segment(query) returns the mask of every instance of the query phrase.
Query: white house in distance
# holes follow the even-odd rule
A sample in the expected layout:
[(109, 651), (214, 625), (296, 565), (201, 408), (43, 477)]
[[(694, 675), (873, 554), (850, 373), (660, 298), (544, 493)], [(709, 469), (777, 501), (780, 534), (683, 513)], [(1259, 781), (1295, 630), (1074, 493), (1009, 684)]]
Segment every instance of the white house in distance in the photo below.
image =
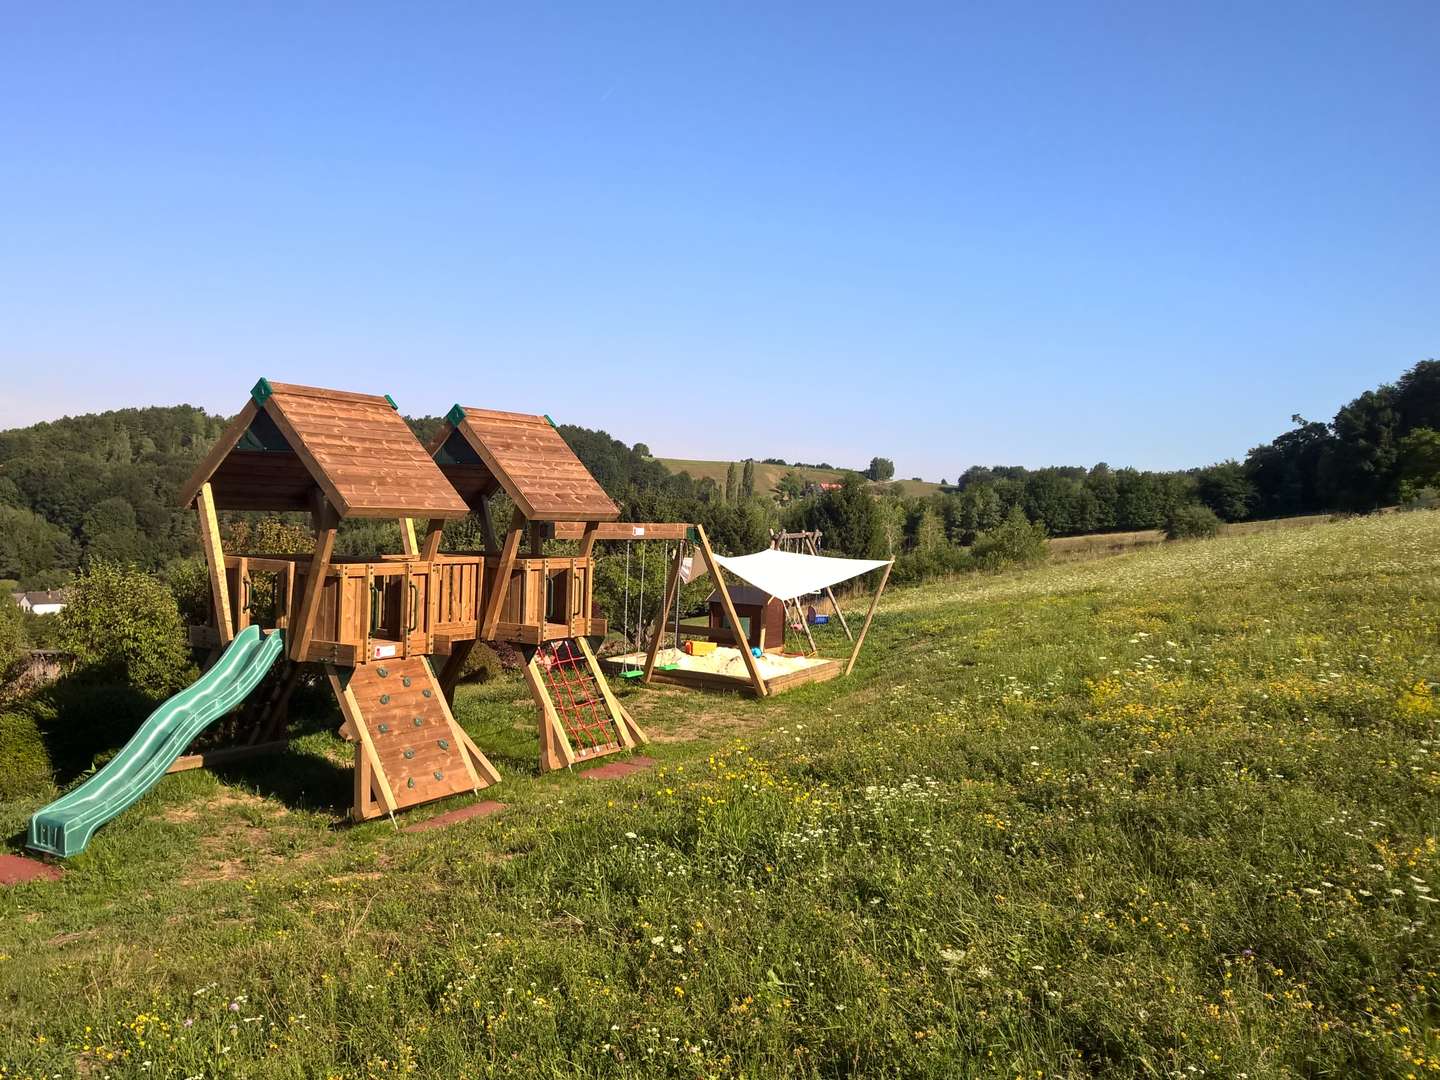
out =
[(64, 608), (66, 603), (63, 591), (59, 590), (47, 590), (19, 593), (17, 599), (18, 603), (23, 611), (39, 615), (45, 615), (56, 614)]

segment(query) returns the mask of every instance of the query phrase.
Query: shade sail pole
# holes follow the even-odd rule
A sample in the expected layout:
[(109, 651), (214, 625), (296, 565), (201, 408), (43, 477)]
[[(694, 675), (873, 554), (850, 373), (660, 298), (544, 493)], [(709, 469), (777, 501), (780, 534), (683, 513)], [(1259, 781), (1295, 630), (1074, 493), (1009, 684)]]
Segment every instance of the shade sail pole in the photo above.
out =
[(860, 634), (856, 641), (844, 673), (847, 677), (852, 671), (864, 642), (880, 599), (894, 565), (893, 557), (885, 566), (885, 570), (875, 593)]

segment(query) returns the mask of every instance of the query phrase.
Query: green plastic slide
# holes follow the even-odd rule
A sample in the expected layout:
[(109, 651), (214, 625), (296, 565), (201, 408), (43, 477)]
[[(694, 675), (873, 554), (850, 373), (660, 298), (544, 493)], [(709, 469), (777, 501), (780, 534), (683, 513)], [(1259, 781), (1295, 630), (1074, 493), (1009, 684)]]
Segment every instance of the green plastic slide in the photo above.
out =
[(98, 827), (133, 804), (160, 779), (175, 760), (204, 728), (236, 707), (262, 679), (284, 650), (283, 631), (264, 633), (252, 625), (235, 638), (212, 667), (200, 679), (159, 706), (113, 759), (85, 782), (36, 813), (30, 821), (27, 847), (67, 858), (83, 850)]

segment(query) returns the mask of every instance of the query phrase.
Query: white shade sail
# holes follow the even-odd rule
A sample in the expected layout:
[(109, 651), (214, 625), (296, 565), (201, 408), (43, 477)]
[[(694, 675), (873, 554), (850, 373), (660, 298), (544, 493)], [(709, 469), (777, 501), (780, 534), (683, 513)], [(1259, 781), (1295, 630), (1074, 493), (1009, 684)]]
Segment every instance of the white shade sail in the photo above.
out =
[(767, 549), (749, 555), (729, 557), (715, 556), (716, 563), (748, 583), (785, 602), (816, 592), (888, 565), (889, 560), (866, 560), (829, 557)]

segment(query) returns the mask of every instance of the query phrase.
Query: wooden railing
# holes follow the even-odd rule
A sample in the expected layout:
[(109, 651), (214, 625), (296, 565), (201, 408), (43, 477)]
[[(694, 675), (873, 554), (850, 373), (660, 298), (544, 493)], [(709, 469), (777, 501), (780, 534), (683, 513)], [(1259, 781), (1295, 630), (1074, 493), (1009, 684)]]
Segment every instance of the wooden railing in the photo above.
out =
[[(390, 658), (449, 651), (452, 642), (474, 638), (494, 596), (499, 556), (442, 555), (429, 562), (405, 556), (389, 556), (376, 560), (334, 560), (328, 568), (319, 594), (311, 644), (305, 659), (349, 666)], [(592, 617), (594, 561), (578, 557), (521, 557), (514, 561), (492, 638), (526, 645), (571, 637), (606, 633), (606, 620)], [(296, 555), (226, 555), (226, 581), (236, 634), (250, 624), (286, 629), (297, 620), (310, 556)], [(218, 645), (219, 635), (212, 626), (191, 628), (191, 641), (198, 646)]]

